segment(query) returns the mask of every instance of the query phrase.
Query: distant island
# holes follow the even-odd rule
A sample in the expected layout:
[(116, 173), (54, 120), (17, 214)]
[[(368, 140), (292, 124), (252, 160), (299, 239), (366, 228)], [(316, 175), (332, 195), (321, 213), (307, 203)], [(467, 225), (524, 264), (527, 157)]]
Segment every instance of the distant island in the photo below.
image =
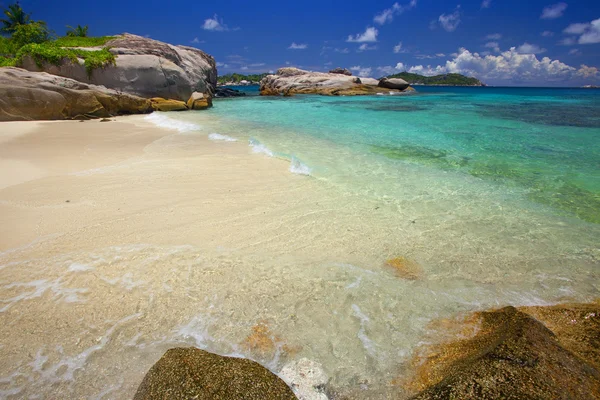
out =
[[(454, 73), (431, 76), (427, 76), (406, 72), (399, 73), (387, 76), (387, 78), (400, 78), (413, 85), (425, 85), (456, 86), (487, 86), (476, 78), (466, 76)], [(257, 85), (265, 77), (270, 73), (252, 74), (247, 75), (236, 73), (231, 73), (217, 77), (217, 81), (218, 85)]]
[(452, 86), (487, 86), (477, 79), (472, 77), (468, 77), (460, 74), (452, 73), (433, 76), (427, 76), (406, 72), (403, 72), (391, 75), (387, 78), (399, 78), (403, 79), (412, 85), (429, 85)]
[(256, 85), (265, 77), (270, 74), (266, 73), (258, 74), (253, 74), (245, 75), (237, 73), (231, 73), (217, 77), (217, 85)]

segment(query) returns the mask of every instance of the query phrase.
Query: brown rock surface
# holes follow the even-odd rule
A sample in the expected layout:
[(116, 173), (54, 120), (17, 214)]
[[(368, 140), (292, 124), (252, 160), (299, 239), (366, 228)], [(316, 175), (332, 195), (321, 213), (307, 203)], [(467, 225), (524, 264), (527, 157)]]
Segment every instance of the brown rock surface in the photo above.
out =
[(216, 400), (236, 399), (245, 400), (296, 400), (295, 396), (285, 382), (256, 362), (246, 359), (220, 356), (195, 348), (175, 348), (167, 351), (163, 356), (149, 371), (143, 380), (133, 400), (147, 400), (154, 399), (183, 400), (193, 399)]
[(30, 72), (23, 69), (3, 66), (0, 70), (0, 121), (83, 119), (108, 117), (116, 115), (147, 113), (152, 111), (150, 101), (136, 96), (122, 93), (99, 86), (85, 84), (74, 80), (43, 73)]
[(166, 112), (171, 111), (184, 111), (189, 110), (185, 102), (176, 100), (169, 100), (162, 98), (156, 97), (151, 99), (150, 99), (152, 106), (153, 111), (162, 111)]
[(416, 262), (404, 257), (397, 257), (386, 261), (386, 266), (392, 268), (397, 276), (403, 279), (412, 280), (416, 280), (422, 278), (423, 272), (421, 266)]
[[(600, 399), (600, 375), (598, 368), (600, 326), (599, 305), (572, 305), (549, 307), (525, 307), (519, 310), (513, 307), (507, 307), (499, 310), (477, 313), (472, 321), (477, 321), (478, 334), (470, 338), (433, 347), (423, 356), (414, 360), (419, 366), (417, 376), (411, 387), (418, 389), (426, 388), (413, 399)], [(534, 319), (529, 313), (538, 316), (544, 323)]]
[(194, 110), (203, 110), (207, 108), (212, 107), (212, 98), (209, 96), (202, 93), (194, 92), (190, 97), (187, 102), (187, 108)]

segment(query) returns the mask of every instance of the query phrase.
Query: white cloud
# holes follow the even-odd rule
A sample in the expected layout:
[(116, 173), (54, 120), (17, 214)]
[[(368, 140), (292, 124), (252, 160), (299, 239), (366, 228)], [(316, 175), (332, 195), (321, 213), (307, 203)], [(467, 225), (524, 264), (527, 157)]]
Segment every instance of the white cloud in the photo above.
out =
[(578, 69), (563, 63), (558, 60), (551, 60), (548, 56), (539, 60), (535, 54), (521, 54), (514, 47), (496, 56), (492, 55), (483, 56), (478, 53), (473, 53), (464, 48), (460, 50), (454, 59), (447, 61), (445, 65), (440, 65), (433, 67), (420, 65), (411, 67), (408, 71), (428, 75), (447, 73), (459, 73), (469, 76), (474, 76), (485, 81), (489, 80), (513, 83), (530, 82), (546, 83), (553, 82), (564, 82), (578, 78), (600, 78), (600, 75), (597, 68), (583, 65)]
[(348, 54), (349, 53), (349, 49), (347, 48), (335, 48), (334, 51), (338, 53), (344, 54)]
[(494, 34), (490, 34), (486, 35), (485, 39), (488, 40), (500, 40), (502, 37), (503, 36), (499, 33), (492, 33)]
[(294, 41), (288, 48), (288, 49), (295, 50), (302, 50), (307, 49), (308, 45), (306, 44), (296, 44)]
[(259, 67), (267, 65), (264, 63), (252, 63), (254, 64), (250, 64), (247, 66), (252, 67)]
[(395, 67), (396, 70), (402, 71), (406, 70), (406, 66), (401, 62), (398, 62), (396, 66)]
[(561, 39), (558, 43), (560, 45), (569, 46), (574, 45), (578, 42), (577, 41), (575, 37), (569, 37)]
[(548, 30), (541, 32), (541, 36), (546, 37), (550, 37), (554, 36), (554, 33), (551, 31), (546, 31)]
[(403, 47), (403, 46), (402, 42), (399, 42), (398, 44), (393, 47), (393, 52), (396, 54), (400, 53), (404, 53), (407, 51), (401, 47)]
[(538, 46), (534, 44), (530, 44), (526, 42), (520, 46), (516, 49), (519, 54), (540, 54), (546, 52), (546, 49), (541, 48)]
[(364, 33), (355, 35), (349, 35), (346, 41), (349, 42), (359, 43), (372, 42), (377, 42), (378, 31), (376, 28), (372, 27), (367, 27)]
[(591, 44), (600, 43), (600, 18), (590, 22), (587, 27), (583, 34), (579, 37), (578, 42), (580, 44)]
[(542, 19), (555, 19), (561, 17), (566, 9), (568, 5), (563, 2), (561, 2), (556, 4), (548, 6), (544, 8), (540, 17)]
[(223, 19), (219, 20), (217, 15), (216, 14), (211, 18), (205, 19), (202, 29), (212, 31), (225, 31), (229, 30), (227, 26), (223, 23)]
[(496, 52), (500, 52), (499, 43), (497, 42), (489, 42), (485, 44), (484, 47), (493, 49)]
[(580, 50), (578, 49), (571, 49), (569, 52), (570, 55), (580, 55), (582, 54)]
[(438, 20), (443, 29), (444, 29), (448, 32), (452, 32), (456, 30), (461, 21), (460, 18), (460, 12), (457, 8), (457, 10), (450, 14), (443, 14), (439, 16)]
[(411, 67), (407, 70), (408, 72), (426, 76), (433, 76), (442, 74), (447, 73), (445, 67), (441, 66), (439, 66), (432, 68), (432, 67), (428, 65), (429, 66), (417, 65), (419, 66), (415, 66)]
[(248, 70), (249, 69), (248, 66), (243, 66), (239, 69), (244, 70)]
[(191, 39), (191, 43), (196, 44), (206, 43), (206, 41), (204, 40), (199, 40), (198, 36), (197, 38), (196, 36), (192, 41)]
[(361, 52), (363, 51), (376, 50), (377, 48), (377, 46), (370, 46), (366, 43), (363, 43), (358, 49), (357, 51)]
[(369, 67), (354, 66), (349, 69), (352, 71), (353, 71), (357, 72), (359, 77), (367, 77), (371, 76), (372, 72), (372, 68), (370, 67)]
[(391, 8), (386, 9), (380, 13), (375, 16), (373, 20), (378, 24), (383, 25), (387, 23), (391, 23), (395, 16), (399, 16), (405, 11), (415, 7), (417, 2), (416, 0), (412, 0), (407, 6), (403, 6), (398, 3), (394, 3)]
[(397, 67), (389, 66), (385, 66), (377, 67), (377, 71), (381, 74), (385, 76), (391, 75), (402, 71), (404, 67), (403, 63), (399, 63), (395, 66)]
[(591, 24), (589, 23), (573, 23), (563, 30), (564, 33), (569, 34), (582, 34), (586, 31), (587, 31)]
[(228, 64), (220, 62), (216, 62), (216, 66), (219, 67), (228, 68), (229, 66)]
[(491, 0), (483, 0), (481, 4), (481, 9), (483, 9), (490, 8), (491, 4)]
[(598, 68), (594, 67), (590, 67), (584, 64), (582, 64), (577, 72), (577, 75), (583, 78), (587, 79), (592, 78), (596, 78), (600, 76), (600, 72)]

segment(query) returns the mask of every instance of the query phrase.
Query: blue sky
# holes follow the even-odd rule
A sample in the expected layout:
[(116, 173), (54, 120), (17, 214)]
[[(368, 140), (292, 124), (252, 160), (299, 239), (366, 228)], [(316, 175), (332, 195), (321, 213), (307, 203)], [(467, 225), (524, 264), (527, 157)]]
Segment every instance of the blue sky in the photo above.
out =
[[(237, 0), (174, 2), (147, 0), (108, 0), (98, 1), (76, 0), (22, 0), (21, 4), (34, 18), (47, 21), (51, 29), (63, 35), (65, 25), (88, 24), (92, 35), (106, 35), (129, 32), (172, 43), (198, 47), (216, 58), (220, 74), (231, 72), (268, 72), (287, 65), (320, 71), (339, 66), (349, 68), (357, 75), (377, 77), (406, 70), (426, 74), (456, 72), (476, 76), (488, 84), (562, 86), (600, 83), (600, 1), (506, 0), (478, 0), (458, 1), (412, 0), (386, 1), (382, 0), (324, 1), (247, 1)], [(2, 7), (10, 2), (0, 0)]]

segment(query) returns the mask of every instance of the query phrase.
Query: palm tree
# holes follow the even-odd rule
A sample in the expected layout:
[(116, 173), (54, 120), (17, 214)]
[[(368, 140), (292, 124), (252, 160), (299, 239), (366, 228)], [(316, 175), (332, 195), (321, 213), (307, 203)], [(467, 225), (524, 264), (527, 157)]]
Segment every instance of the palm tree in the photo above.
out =
[(67, 26), (68, 29), (66, 33), (66, 36), (71, 37), (87, 37), (88, 29), (88, 25), (85, 26), (77, 25), (77, 27)]
[(8, 7), (4, 12), (7, 18), (5, 19), (0, 19), (0, 23), (3, 25), (0, 29), (0, 33), (7, 34), (12, 34), (15, 30), (18, 25), (25, 25), (31, 22), (30, 14), (26, 14), (21, 7), (18, 1), (13, 4), (8, 6)]

